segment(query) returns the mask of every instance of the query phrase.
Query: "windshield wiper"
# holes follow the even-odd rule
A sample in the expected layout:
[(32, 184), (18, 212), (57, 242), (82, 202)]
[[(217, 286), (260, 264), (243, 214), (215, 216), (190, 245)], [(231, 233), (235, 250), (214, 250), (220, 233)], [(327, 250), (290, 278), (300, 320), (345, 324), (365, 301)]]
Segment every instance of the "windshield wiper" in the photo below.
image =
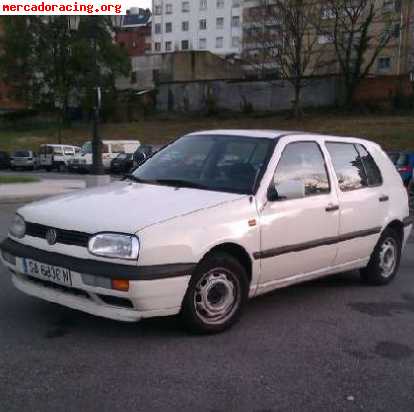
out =
[(154, 182), (162, 185), (166, 185), (176, 187), (183, 187), (201, 189), (208, 189), (208, 187), (199, 183), (178, 179), (156, 179), (158, 180), (154, 180)]

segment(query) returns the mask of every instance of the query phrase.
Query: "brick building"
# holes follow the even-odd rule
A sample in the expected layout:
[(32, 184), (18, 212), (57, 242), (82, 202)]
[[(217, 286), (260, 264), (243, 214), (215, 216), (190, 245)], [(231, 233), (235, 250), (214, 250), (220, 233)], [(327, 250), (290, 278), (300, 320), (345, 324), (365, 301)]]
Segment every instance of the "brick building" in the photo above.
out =
[(128, 14), (121, 17), (120, 25), (116, 32), (115, 37), (116, 42), (126, 49), (129, 56), (132, 57), (141, 56), (151, 50), (151, 11), (148, 9), (135, 9), (130, 9)]

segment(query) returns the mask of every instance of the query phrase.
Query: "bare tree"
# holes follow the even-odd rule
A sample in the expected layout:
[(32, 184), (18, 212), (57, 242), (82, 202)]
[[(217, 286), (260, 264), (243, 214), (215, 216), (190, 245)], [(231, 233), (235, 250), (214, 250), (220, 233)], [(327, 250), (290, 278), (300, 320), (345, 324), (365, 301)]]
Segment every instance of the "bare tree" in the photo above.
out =
[[(399, 10), (385, 9), (386, 3), (376, 0), (327, 0), (327, 7), (324, 15), (333, 22), (326, 22), (324, 29), (325, 34), (331, 36), (335, 49), (336, 57), (345, 85), (345, 95), (347, 107), (351, 107), (355, 92), (362, 79), (368, 75), (382, 50), (387, 46), (392, 38), (400, 35), (399, 15), (394, 14)], [(398, 7), (399, 2), (391, 2)]]
[(244, 42), (244, 54), (243, 59), (248, 70), (259, 78), (266, 79), (283, 79), (289, 82), (294, 89), (293, 112), (298, 119), (302, 114), (302, 91), (309, 83), (309, 78), (315, 74), (318, 69), (320, 62), (321, 50), (318, 46), (318, 33), (321, 20), (321, 5), (320, 1), (304, 0), (259, 0), (256, 7), (251, 7), (245, 19)]

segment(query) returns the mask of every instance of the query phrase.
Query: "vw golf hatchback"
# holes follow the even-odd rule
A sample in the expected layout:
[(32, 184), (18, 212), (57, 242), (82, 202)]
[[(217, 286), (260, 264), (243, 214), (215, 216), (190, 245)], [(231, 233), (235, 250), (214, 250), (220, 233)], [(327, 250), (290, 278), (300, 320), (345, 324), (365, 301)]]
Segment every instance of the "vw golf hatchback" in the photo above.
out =
[(27, 294), (95, 315), (122, 321), (138, 321), (143, 318), (180, 314), (192, 331), (219, 332), (229, 327), (239, 318), (248, 299), (282, 287), (344, 271), (360, 269), (363, 281), (373, 285), (386, 285), (397, 275), (402, 251), (411, 231), (407, 193), (393, 164), (379, 146), (366, 140), (275, 131), (217, 130), (190, 134), (178, 139), (154, 155), (125, 180), (107, 186), (76, 192), (27, 205), (19, 209), (10, 228), (9, 236), (1, 245), (1, 259), (11, 272), (14, 285)]

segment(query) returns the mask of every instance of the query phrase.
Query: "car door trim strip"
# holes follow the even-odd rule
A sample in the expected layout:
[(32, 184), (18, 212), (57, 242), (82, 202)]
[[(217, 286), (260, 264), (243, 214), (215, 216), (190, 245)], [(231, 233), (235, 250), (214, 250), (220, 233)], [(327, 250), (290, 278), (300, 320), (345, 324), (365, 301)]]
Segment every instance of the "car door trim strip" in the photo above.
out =
[(290, 253), (294, 253), (303, 251), (319, 247), (331, 245), (351, 240), (370, 236), (381, 233), (382, 229), (381, 227), (376, 227), (376, 228), (358, 231), (337, 236), (320, 239), (316, 240), (293, 245), (284, 246), (259, 252), (253, 254), (254, 259), (265, 259), (274, 257)]

